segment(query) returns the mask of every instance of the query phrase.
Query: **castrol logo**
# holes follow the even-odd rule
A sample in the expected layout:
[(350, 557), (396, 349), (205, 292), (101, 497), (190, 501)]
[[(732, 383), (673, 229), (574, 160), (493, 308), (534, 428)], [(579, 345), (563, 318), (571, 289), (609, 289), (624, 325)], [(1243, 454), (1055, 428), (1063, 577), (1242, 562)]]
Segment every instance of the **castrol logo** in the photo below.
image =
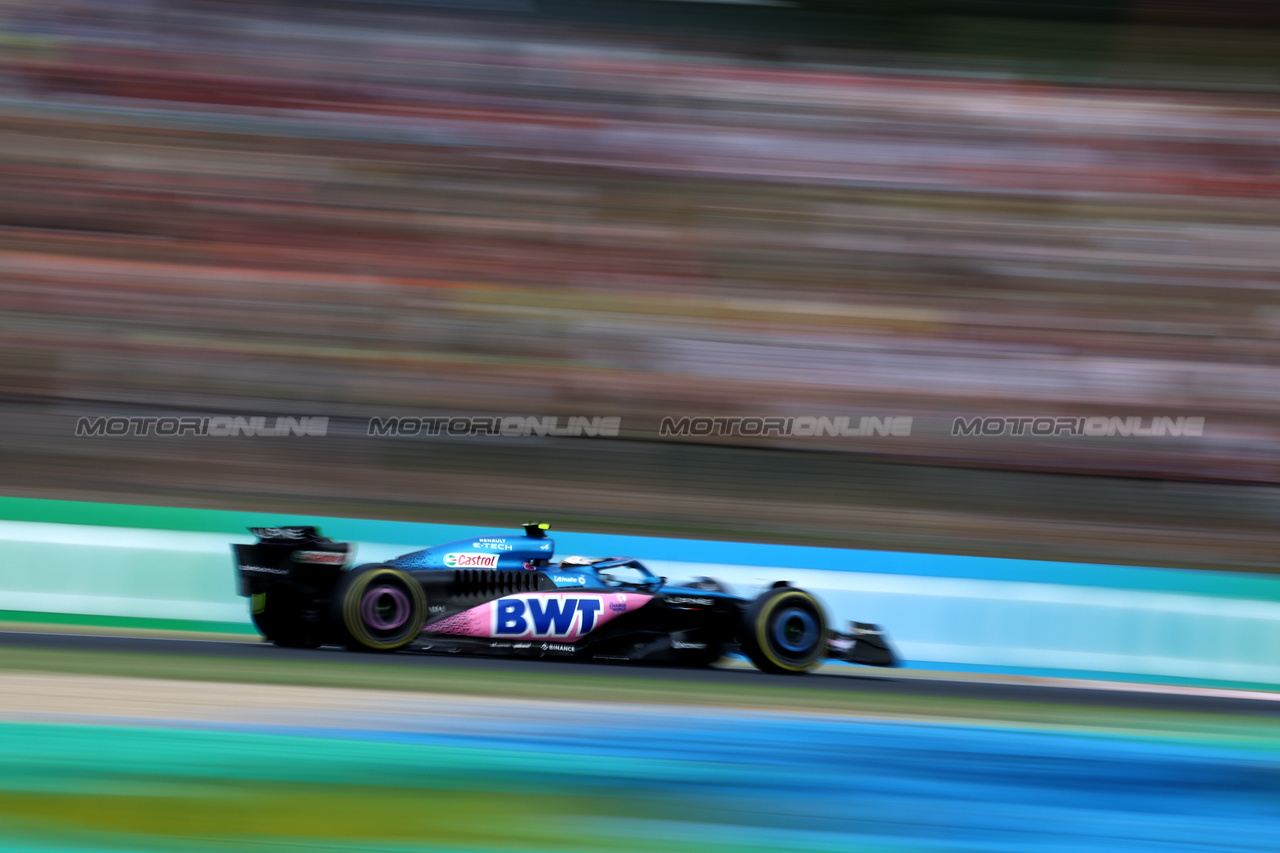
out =
[(451, 568), (473, 568), (496, 569), (499, 555), (495, 553), (449, 553), (444, 556), (444, 566)]

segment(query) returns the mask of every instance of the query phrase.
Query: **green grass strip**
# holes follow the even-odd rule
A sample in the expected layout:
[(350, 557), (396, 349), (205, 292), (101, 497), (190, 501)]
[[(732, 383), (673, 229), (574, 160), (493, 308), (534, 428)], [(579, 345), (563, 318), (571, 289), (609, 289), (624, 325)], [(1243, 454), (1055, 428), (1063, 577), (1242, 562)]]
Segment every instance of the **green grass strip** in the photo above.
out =
[(251, 625), (241, 623), (149, 618), (124, 617), (0, 610), (0, 623), (13, 623), (35, 626), (74, 626), (153, 631), (232, 634), (240, 635), (257, 635), (256, 629)]

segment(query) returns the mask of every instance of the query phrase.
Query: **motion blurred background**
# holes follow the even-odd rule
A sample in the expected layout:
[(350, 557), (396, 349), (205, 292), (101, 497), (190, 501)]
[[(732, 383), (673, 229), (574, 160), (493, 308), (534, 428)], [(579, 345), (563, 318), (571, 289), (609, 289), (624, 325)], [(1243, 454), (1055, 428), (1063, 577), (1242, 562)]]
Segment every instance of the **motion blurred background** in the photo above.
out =
[[(535, 518), (562, 530), (1272, 573), (1280, 544), (1280, 3), (1140, 0), (272, 0), (0, 0), (0, 496), (503, 527)], [(2, 523), (7, 531), (0, 622), (0, 850), (292, 851), (895, 851), (1275, 851), (1279, 784), (1274, 579), (1192, 575), (1059, 565), (1047, 580), (1025, 564), (1006, 580), (920, 577), (859, 591), (858, 606), (894, 598), (909, 618), (870, 616), (923, 661), (978, 665), (968, 684), (909, 670), (785, 679), (740, 671), (647, 670), (277, 649), (245, 634), (199, 634), (131, 610), (85, 623), (27, 599), (124, 602), (138, 588), (157, 607), (203, 586), (201, 544), (217, 538), (218, 588), (232, 596), (224, 530), (130, 530), (107, 508), (90, 524), (60, 503)], [(620, 417), (617, 436), (369, 436), (370, 417)], [(81, 417), (327, 417), (325, 436), (76, 436)], [(1204, 418), (1200, 436), (952, 435), (957, 417)], [(910, 435), (662, 436), (661, 421), (688, 418), (911, 418)], [(1078, 667), (1080, 659), (1114, 676), (1178, 684), (1045, 686), (994, 666)], [(185, 551), (157, 584), (167, 551), (143, 551), (158, 538)]]
[[(570, 0), (240, 2), (0, 0), (0, 490), (11, 495), (508, 525), (532, 515), (577, 529), (1238, 570), (1274, 570), (1280, 535), (1280, 345), (1280, 12), (1270, 3), (1135, 0), (690, 3)], [(180, 415), (329, 416), (325, 438), (76, 438), (77, 417)], [(417, 415), (621, 416), (617, 438), (368, 437), (367, 418)], [(953, 418), (986, 415), (1205, 417), (1202, 437), (952, 437)], [(912, 416), (912, 435), (833, 438), (660, 437), (662, 417)]]

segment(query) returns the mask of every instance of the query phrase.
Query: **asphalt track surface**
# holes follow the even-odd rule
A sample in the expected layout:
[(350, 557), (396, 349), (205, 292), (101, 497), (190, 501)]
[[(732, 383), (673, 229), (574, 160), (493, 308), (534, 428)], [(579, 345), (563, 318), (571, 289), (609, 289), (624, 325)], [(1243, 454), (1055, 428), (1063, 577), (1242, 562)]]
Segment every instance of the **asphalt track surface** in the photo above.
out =
[(974, 680), (958, 674), (955, 679), (903, 677), (888, 669), (850, 667), (845, 674), (809, 674), (797, 677), (770, 675), (753, 670), (732, 668), (688, 669), (601, 664), (559, 660), (508, 659), (421, 653), (369, 654), (328, 647), (314, 650), (279, 648), (262, 642), (18, 632), (0, 632), (0, 667), (5, 648), (166, 655), (278, 661), (358, 663), (369, 666), (419, 667), (498, 674), (509, 672), (541, 672), (577, 678), (624, 677), (769, 688), (783, 687), (817, 691), (837, 691), (890, 697), (981, 700), (1001, 702), (1280, 717), (1280, 702), (1244, 693), (1233, 695), (1138, 691), (1118, 685), (1115, 689), (1034, 683), (1014, 683)]

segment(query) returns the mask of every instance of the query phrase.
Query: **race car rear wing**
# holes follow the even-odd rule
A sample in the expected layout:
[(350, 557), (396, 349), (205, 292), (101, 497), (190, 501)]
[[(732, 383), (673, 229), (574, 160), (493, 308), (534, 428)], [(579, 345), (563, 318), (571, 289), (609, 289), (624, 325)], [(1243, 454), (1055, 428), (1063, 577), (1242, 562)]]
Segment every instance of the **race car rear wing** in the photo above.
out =
[(275, 543), (293, 543), (315, 541), (331, 541), (321, 535), (319, 528), (312, 526), (285, 526), (283, 527), (252, 527), (248, 529), (260, 542)]
[(354, 556), (354, 546), (349, 543), (336, 542), (322, 535), (317, 527), (309, 526), (292, 526), (288, 527), (248, 528), (258, 541), (252, 545), (240, 544), (233, 545), (240, 583), (240, 594), (246, 596), (264, 592), (272, 582), (287, 581), (298, 583), (331, 583), (335, 575), (348, 566)]

